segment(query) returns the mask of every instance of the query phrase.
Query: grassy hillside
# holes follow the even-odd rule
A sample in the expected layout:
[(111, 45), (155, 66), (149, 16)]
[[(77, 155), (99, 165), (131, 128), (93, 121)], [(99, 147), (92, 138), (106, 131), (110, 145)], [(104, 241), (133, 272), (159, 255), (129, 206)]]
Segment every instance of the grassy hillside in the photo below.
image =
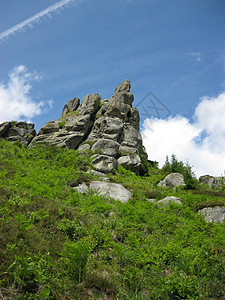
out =
[[(149, 165), (148, 176), (139, 177), (121, 167), (116, 173), (109, 175), (111, 181), (121, 183), (133, 193), (133, 198), (124, 204), (90, 192), (84, 196), (71, 188), (84, 181), (99, 180), (97, 177), (86, 172), (91, 165), (90, 160), (91, 153), (80, 154), (76, 151), (62, 149), (54, 147), (35, 147), (30, 149), (17, 144), (12, 144), (0, 139), (0, 298), (7, 299), (224, 299), (225, 291), (225, 224), (216, 224), (206, 223), (202, 216), (195, 212), (200, 208), (206, 206), (223, 205), (225, 201), (225, 192), (211, 190), (197, 185), (196, 190), (175, 189), (165, 189), (157, 187), (157, 183), (166, 176), (163, 171)], [(151, 198), (160, 199), (171, 195), (179, 197), (184, 205), (180, 206), (171, 204), (167, 207), (159, 207), (147, 200)]]

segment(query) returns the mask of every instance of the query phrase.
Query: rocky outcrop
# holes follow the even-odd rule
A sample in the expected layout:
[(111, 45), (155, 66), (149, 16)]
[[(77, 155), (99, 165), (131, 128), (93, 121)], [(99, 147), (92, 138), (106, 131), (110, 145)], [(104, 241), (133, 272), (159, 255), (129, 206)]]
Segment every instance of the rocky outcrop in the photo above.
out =
[(79, 106), (79, 99), (75, 98), (69, 101), (65, 106), (63, 110), (62, 117), (54, 121), (48, 122), (41, 128), (39, 134), (32, 141), (31, 145), (38, 144), (48, 143), (56, 145), (65, 148), (76, 149), (87, 136), (91, 129), (93, 125), (96, 113), (99, 107), (101, 98), (98, 94), (93, 94), (85, 96), (85, 97)]
[(61, 147), (66, 147), (72, 149), (77, 149), (80, 151), (85, 151), (89, 149), (96, 152), (92, 162), (96, 170), (102, 172), (107, 173), (113, 171), (120, 164), (124, 167), (138, 174), (140, 173), (141, 159), (139, 155), (140, 149), (142, 154), (147, 155), (142, 144), (142, 139), (139, 130), (139, 114), (137, 109), (132, 106), (134, 97), (130, 90), (130, 80), (126, 80), (117, 86), (113, 95), (110, 99), (101, 100), (100, 94), (92, 94), (85, 96), (81, 103), (79, 98), (75, 98), (71, 100), (64, 106), (61, 118), (47, 123), (42, 127), (38, 135), (32, 141), (31, 146), (36, 144), (45, 143), (54, 144)]
[(168, 175), (167, 175), (164, 180), (160, 181), (158, 184), (159, 187), (172, 187), (185, 186), (184, 177), (182, 174), (178, 173), (172, 173)]
[(19, 122), (5, 122), (0, 125), (0, 138), (3, 138), (11, 142), (15, 142), (17, 141), (24, 145), (28, 145), (36, 135), (36, 132), (34, 128), (34, 124), (33, 123)]
[(209, 186), (211, 188), (221, 188), (223, 184), (224, 186), (225, 184), (225, 177), (215, 177), (208, 175), (204, 175), (199, 177), (199, 180), (201, 184), (205, 184)]
[(120, 184), (115, 183), (111, 183), (103, 181), (92, 181), (88, 187), (86, 183), (83, 183), (73, 188), (75, 189), (79, 192), (84, 194), (88, 192), (89, 190), (93, 190), (97, 192), (100, 196), (101, 195), (112, 198), (119, 201), (123, 203), (126, 203), (132, 196), (131, 192), (125, 188)]
[(67, 102), (64, 107), (62, 113), (62, 117), (54, 121), (49, 121), (42, 127), (37, 136), (34, 128), (34, 124), (28, 124), (24, 122), (5, 122), (0, 125), (0, 138), (4, 138), (12, 142), (18, 141), (26, 145), (33, 146), (37, 144), (52, 144), (63, 148), (76, 149), (80, 151), (92, 150), (97, 154), (93, 156), (93, 164), (96, 170), (105, 173), (111, 172), (120, 165), (138, 174), (144, 170), (141, 167), (142, 161), (147, 160), (147, 155), (142, 143), (142, 138), (139, 129), (139, 114), (137, 108), (132, 106), (134, 96), (130, 91), (131, 85), (129, 79), (118, 85), (110, 99), (101, 100), (101, 96), (98, 93), (86, 95), (80, 104), (80, 98), (74, 98)]
[(217, 206), (213, 207), (207, 207), (202, 209), (197, 212), (202, 215), (207, 222), (211, 222), (218, 223), (218, 222), (223, 223), (225, 219), (225, 206)]

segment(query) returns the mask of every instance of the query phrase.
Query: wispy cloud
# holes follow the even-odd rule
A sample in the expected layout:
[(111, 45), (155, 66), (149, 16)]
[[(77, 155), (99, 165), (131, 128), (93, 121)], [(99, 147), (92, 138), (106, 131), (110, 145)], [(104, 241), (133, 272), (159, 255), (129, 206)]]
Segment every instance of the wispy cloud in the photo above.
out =
[(33, 16), (14, 26), (7, 30), (1, 33), (0, 34), (0, 41), (1, 41), (13, 34), (34, 24), (39, 22), (44, 16), (50, 16), (51, 13), (55, 12), (60, 9), (62, 9), (68, 5), (68, 4), (73, 2), (76, 5), (84, 1), (80, 0), (61, 0), (36, 14)]
[(196, 59), (197, 62), (198, 60), (198, 63), (201, 59), (201, 53), (199, 52), (193, 52), (189, 54)]
[(31, 95), (31, 91), (32, 87), (31, 82), (36, 81), (41, 79), (39, 75), (35, 72), (29, 72), (25, 66), (21, 65), (14, 68), (9, 74), (9, 79), (7, 83), (0, 82), (0, 122), (15, 120), (16, 121), (22, 120), (29, 121), (34, 117), (43, 113), (46, 108), (52, 108), (52, 101), (44, 102), (36, 102)]
[(125, 0), (124, 3), (126, 5), (127, 5), (133, 2), (133, 0)]

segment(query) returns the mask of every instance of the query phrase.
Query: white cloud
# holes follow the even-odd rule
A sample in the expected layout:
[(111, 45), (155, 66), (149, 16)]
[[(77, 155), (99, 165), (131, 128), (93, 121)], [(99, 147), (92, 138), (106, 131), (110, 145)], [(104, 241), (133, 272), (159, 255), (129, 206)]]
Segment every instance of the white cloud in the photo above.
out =
[[(41, 78), (34, 72), (30, 73), (25, 66), (20, 65), (14, 68), (9, 74), (9, 80), (7, 84), (4, 84), (2, 81), (0, 84), (0, 123), (7, 121), (16, 120), (14, 121), (23, 120), (29, 121), (32, 118), (36, 116), (41, 114), (46, 104), (43, 102), (35, 102), (30, 95), (31, 87), (32, 89), (31, 82), (39, 80)], [(47, 104), (51, 107), (52, 103), (50, 102)]]
[(0, 41), (17, 32), (23, 29), (34, 26), (32, 25), (36, 23), (37, 23), (45, 16), (51, 16), (51, 13), (54, 12), (58, 11), (59, 9), (63, 9), (67, 5), (72, 2), (76, 5), (83, 2), (82, 0), (61, 0), (36, 14), (33, 16), (14, 26), (7, 30), (1, 33), (0, 34)]
[(195, 110), (194, 123), (192, 123), (186, 117), (178, 116), (164, 120), (158, 119), (145, 119), (142, 133), (143, 141), (150, 159), (155, 160), (159, 162), (160, 167), (164, 164), (166, 156), (176, 155), (178, 159), (191, 164), (197, 176), (208, 174), (215, 176), (219, 176), (224, 173), (225, 167), (225, 93), (221, 93), (218, 97), (213, 98), (203, 97)]
[(190, 53), (191, 57), (192, 55), (196, 60), (197, 61), (199, 62), (201, 59), (201, 53), (199, 52), (194, 52)]

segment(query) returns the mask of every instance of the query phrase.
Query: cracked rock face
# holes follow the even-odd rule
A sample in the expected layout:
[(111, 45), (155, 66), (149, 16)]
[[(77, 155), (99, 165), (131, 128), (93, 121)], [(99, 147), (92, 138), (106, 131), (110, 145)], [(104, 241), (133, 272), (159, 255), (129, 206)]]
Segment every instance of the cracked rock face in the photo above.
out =
[(24, 145), (29, 145), (29, 144), (36, 135), (36, 132), (34, 128), (34, 124), (33, 123), (19, 122), (5, 122), (1, 124), (0, 125), (0, 138), (3, 138), (11, 142), (19, 142)]
[(25, 144), (32, 146), (36, 144), (50, 143), (64, 148), (77, 149), (82, 152), (91, 149), (97, 153), (92, 161), (97, 171), (106, 173), (110, 172), (120, 164), (127, 169), (139, 174), (141, 162), (139, 152), (141, 147), (142, 153), (146, 153), (142, 143), (142, 139), (139, 130), (139, 114), (137, 108), (132, 107), (134, 97), (130, 90), (131, 87), (130, 80), (126, 79), (125, 81), (117, 86), (111, 98), (102, 100), (100, 95), (96, 93), (85, 96), (81, 103), (79, 98), (74, 98), (67, 102), (64, 107), (62, 113), (62, 117), (54, 121), (50, 121), (45, 124), (36, 136), (33, 125), (29, 124), (27, 128), (21, 125), (12, 128), (11, 123), (7, 122), (0, 125), (0, 137), (6, 138), (12, 141), (18, 140)]

